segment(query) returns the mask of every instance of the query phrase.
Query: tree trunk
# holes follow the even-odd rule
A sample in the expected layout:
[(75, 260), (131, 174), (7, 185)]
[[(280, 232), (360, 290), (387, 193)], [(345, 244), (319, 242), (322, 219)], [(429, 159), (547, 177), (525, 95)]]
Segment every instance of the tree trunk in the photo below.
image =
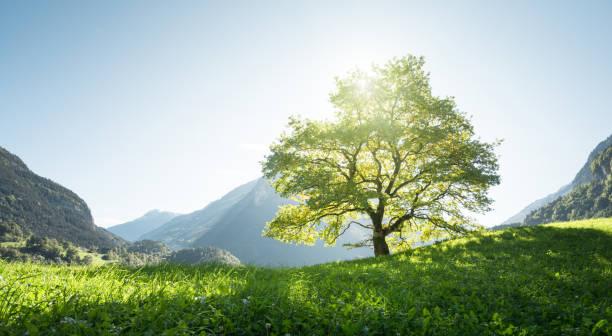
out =
[(373, 236), (374, 252), (375, 256), (389, 255), (390, 253), (388, 245), (386, 242), (386, 240), (385, 236), (381, 233), (375, 232)]

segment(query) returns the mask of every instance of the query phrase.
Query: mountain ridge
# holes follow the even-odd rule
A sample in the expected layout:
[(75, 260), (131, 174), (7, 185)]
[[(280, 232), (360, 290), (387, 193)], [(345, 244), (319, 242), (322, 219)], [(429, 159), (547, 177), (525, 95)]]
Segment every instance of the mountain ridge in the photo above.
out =
[(573, 189), (567, 194), (558, 198), (552, 202), (530, 213), (525, 219), (523, 223), (524, 227), (558, 221), (577, 220), (612, 216), (612, 144), (591, 160), (590, 168), (591, 176), (590, 182), (582, 184)]
[(144, 233), (149, 232), (168, 222), (169, 221), (180, 214), (166, 211), (162, 211), (157, 209), (154, 209), (149, 211), (142, 216), (130, 221), (109, 227), (106, 229), (109, 231), (120, 236), (129, 241), (136, 241)]
[[(141, 235), (138, 239), (145, 239), (158, 240), (165, 243), (173, 249), (177, 249), (189, 247), (192, 240), (210, 228), (221, 213), (228, 209), (250, 191), (258, 180), (253, 180), (232, 190), (219, 199), (210, 203), (203, 208), (188, 214), (180, 215), (165, 223), (156, 229)], [(184, 237), (192, 237), (190, 239)]]
[(295, 202), (294, 201), (280, 197), (266, 179), (258, 178), (234, 189), (219, 199), (192, 213), (176, 217), (152, 231), (142, 235), (139, 239), (149, 239), (161, 241), (174, 249), (193, 248), (211, 246), (227, 250), (244, 262), (262, 265), (292, 266), (348, 259), (369, 256), (372, 252), (366, 248), (348, 250), (340, 245), (344, 243), (360, 241), (364, 238), (359, 230), (349, 230), (335, 247), (324, 247), (322, 242), (318, 242), (314, 247), (292, 245), (261, 236), (266, 222), (273, 219), (279, 206)]
[(517, 213), (504, 221), (500, 226), (505, 226), (522, 223), (529, 214), (534, 211), (554, 201), (560, 197), (567, 195), (573, 189), (583, 184), (589, 183), (592, 177), (590, 166), (595, 157), (612, 144), (612, 134), (605, 139), (597, 144), (593, 150), (589, 154), (585, 163), (578, 172), (570, 183), (563, 186), (555, 192), (534, 201), (526, 206)]
[(367, 248), (357, 248), (349, 250), (340, 245), (344, 243), (361, 241), (364, 237), (360, 236), (359, 230), (349, 230), (342, 236), (334, 247), (325, 247), (320, 240), (313, 246), (287, 244), (274, 239), (261, 236), (266, 222), (273, 219), (280, 205), (294, 203), (294, 201), (282, 198), (265, 179), (261, 178), (250, 192), (225, 215), (219, 224), (214, 226), (206, 233), (193, 242), (192, 247), (213, 246), (228, 250), (243, 262), (271, 266), (298, 266), (365, 257), (370, 256), (372, 252)]

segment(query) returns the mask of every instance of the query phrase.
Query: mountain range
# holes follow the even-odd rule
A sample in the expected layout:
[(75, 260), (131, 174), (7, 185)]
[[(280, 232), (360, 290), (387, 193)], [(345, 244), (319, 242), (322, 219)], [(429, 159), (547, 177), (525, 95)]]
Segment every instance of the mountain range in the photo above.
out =
[(273, 219), (279, 206), (293, 202), (279, 196), (265, 179), (260, 178), (240, 186), (231, 191), (220, 199), (211, 203), (202, 209), (189, 214), (177, 216), (153, 230), (144, 233), (138, 238), (161, 241), (176, 250), (186, 248), (213, 246), (227, 250), (237, 257), (243, 262), (262, 265), (289, 266), (312, 264), (371, 256), (372, 252), (367, 248), (346, 249), (341, 244), (362, 241), (365, 233), (357, 229), (347, 231), (334, 247), (325, 247), (321, 241), (313, 246), (292, 245), (261, 236), (265, 223)]
[(148, 232), (153, 230), (166, 223), (178, 215), (178, 214), (170, 212), (157, 210), (151, 210), (141, 217), (134, 220), (107, 228), (107, 230), (128, 240), (133, 242), (141, 239), (139, 239), (143, 232)]
[(255, 186), (257, 181), (253, 181), (236, 188), (221, 198), (209, 204), (202, 209), (188, 214), (178, 216), (160, 226), (156, 229), (146, 232), (142, 232), (139, 239), (147, 239), (160, 241), (166, 244), (171, 248), (176, 250), (187, 247), (192, 247), (192, 243), (199, 237), (220, 221), (225, 213), (234, 205), (247, 195)]

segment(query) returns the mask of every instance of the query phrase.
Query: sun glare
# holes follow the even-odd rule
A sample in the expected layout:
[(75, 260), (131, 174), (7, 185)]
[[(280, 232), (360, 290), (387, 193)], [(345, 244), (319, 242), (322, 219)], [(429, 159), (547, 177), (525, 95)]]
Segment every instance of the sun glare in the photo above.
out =
[(360, 94), (368, 95), (370, 91), (370, 81), (366, 78), (362, 78), (357, 81), (357, 89), (358, 89)]

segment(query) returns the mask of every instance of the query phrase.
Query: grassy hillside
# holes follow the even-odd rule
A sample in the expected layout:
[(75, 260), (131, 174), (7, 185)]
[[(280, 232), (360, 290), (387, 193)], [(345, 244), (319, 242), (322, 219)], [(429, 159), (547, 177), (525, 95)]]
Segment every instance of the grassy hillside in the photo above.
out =
[(0, 264), (0, 274), (4, 280), (0, 286), (0, 334), (95, 334), (145, 334), (186, 335), (194, 334), (325, 335), (333, 334), (364, 335), (584, 335), (612, 333), (612, 219), (599, 219), (482, 233), (458, 240), (445, 242), (384, 258), (325, 264), (300, 268), (272, 269), (255, 267), (185, 266), (161, 266), (132, 269), (107, 266), (73, 267), (44, 266), (28, 264)]

